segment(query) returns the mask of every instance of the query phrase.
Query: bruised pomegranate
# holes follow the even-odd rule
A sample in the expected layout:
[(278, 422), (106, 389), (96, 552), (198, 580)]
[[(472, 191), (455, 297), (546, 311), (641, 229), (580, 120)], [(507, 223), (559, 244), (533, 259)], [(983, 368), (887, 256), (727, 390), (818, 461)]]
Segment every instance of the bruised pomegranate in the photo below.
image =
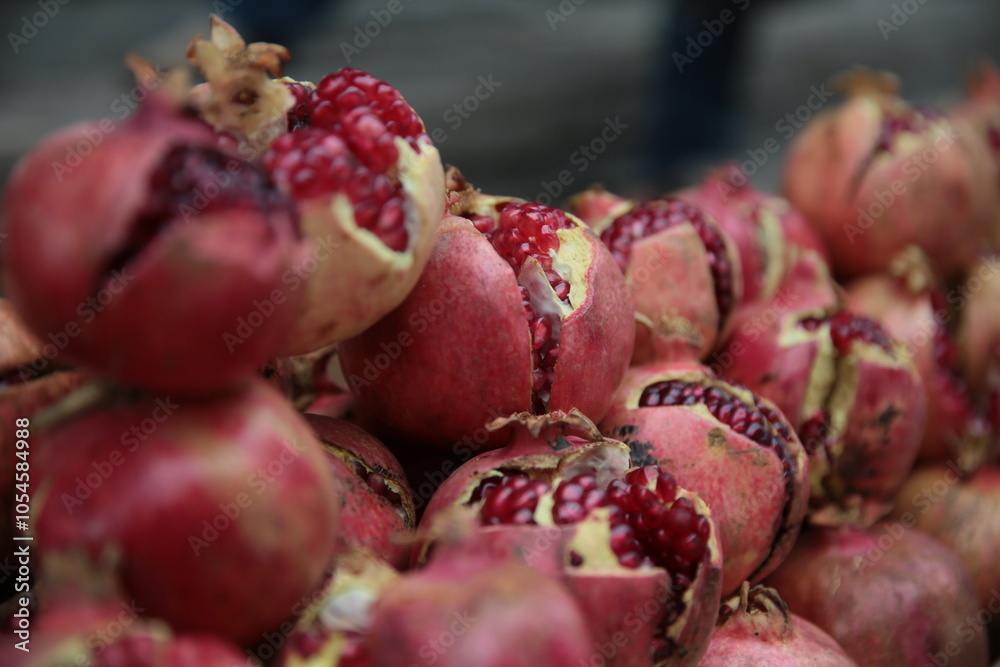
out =
[(513, 426), (511, 440), (504, 448), (485, 452), (468, 461), (443, 482), (428, 505), (422, 524), (432, 535), (454, 512), (472, 512), (481, 527), (476, 537), (494, 553), (511, 555), (545, 572), (563, 577), (583, 609), (596, 642), (591, 649), (616, 666), (661, 665), (695, 665), (704, 648), (719, 601), (720, 555), (717, 530), (707, 507), (697, 496), (679, 487), (672, 474), (652, 464), (630, 469), (629, 449), (623, 443), (604, 440), (593, 425), (579, 413), (534, 416), (522, 414), (498, 420), (490, 427), (498, 430)]
[(500, 436), (491, 437), (482, 429), (491, 419), (521, 411), (568, 410), (575, 407), (594, 420), (603, 416), (628, 364), (634, 341), (632, 302), (623, 279), (609, 252), (582, 222), (558, 209), (511, 199), (470, 195), (464, 206), (469, 217), (448, 216), (442, 223), (431, 259), (417, 286), (402, 305), (362, 334), (338, 346), (343, 376), (357, 399), (357, 414), (381, 436), (446, 448), (473, 437), (477, 445), (498, 444)]
[(705, 211), (680, 199), (669, 197), (638, 203), (625, 200), (618, 206), (596, 206), (595, 199), (614, 200), (614, 196), (599, 190), (586, 192), (574, 198), (573, 205), (587, 215), (610, 211), (606, 217), (586, 219), (610, 250), (624, 275), (635, 302), (636, 340), (633, 363), (689, 355), (703, 357), (711, 350), (720, 332), (726, 329), (731, 313), (740, 300), (742, 292), (741, 271), (736, 248)]
[(744, 388), (728, 383), (700, 364), (685, 362), (632, 368), (618, 390), (611, 410), (601, 424), (601, 430), (630, 444), (636, 458), (653, 460), (676, 477), (678, 483), (698, 494), (711, 509), (718, 522), (723, 561), (722, 595), (734, 594), (744, 580), (758, 581), (777, 566), (794, 543), (807, 507), (809, 473), (805, 450), (785, 418), (770, 404)]
[(325, 76), (317, 85), (275, 79), (287, 54), (274, 45), (245, 43), (231, 26), (213, 16), (211, 40), (194, 40), (188, 54), (209, 81), (193, 93), (203, 113), (218, 130), (236, 135), (261, 162), (280, 187), (295, 200), (305, 236), (313, 242), (313, 254), (300, 273), (290, 277), (290, 289), (305, 291), (305, 308), (284, 348), (287, 354), (305, 353), (359, 333), (399, 304), (416, 283), (433, 247), (436, 228), (445, 208), (444, 173), (439, 154), (429, 138), (422, 121), (395, 88), (360, 70), (345, 68)]
[[(1000, 465), (990, 463), (971, 473), (950, 462), (946, 464), (932, 464), (916, 470), (899, 491), (893, 513), (893, 519), (906, 528), (914, 528), (924, 531), (945, 544), (956, 553), (971, 576), (978, 596), (981, 611), (976, 616), (980, 625), (990, 625), (994, 632), (1000, 632), (1000, 620), (995, 615), (1000, 609), (1000, 571), (996, 565), (1000, 560), (1000, 525), (997, 520), (1000, 514)], [(991, 612), (984, 621), (984, 610)]]
[(893, 523), (866, 530), (856, 527), (818, 528), (804, 532), (789, 557), (766, 583), (778, 591), (792, 612), (823, 628), (862, 667), (883, 667), (894, 665), (952, 664), (973, 667), (984, 667), (987, 663), (987, 642), (982, 627), (976, 624), (977, 598), (970, 578), (953, 552), (925, 534)]
[(841, 106), (819, 114), (796, 136), (785, 167), (784, 188), (787, 198), (818, 228), (830, 252), (835, 275), (849, 278), (886, 269), (893, 255), (913, 243), (932, 255), (945, 275), (956, 274), (973, 261), (995, 217), (998, 204), (996, 167), (983, 144), (961, 118), (948, 118), (911, 106), (897, 96), (898, 82), (892, 75), (856, 71), (843, 78), (848, 98)]
[[(133, 115), (117, 126), (106, 119), (74, 125), (47, 139), (20, 162), (6, 188), (2, 211), (2, 229), (8, 236), (1, 247), (4, 289), (32, 332), (59, 349), (51, 358), (63, 364), (78, 364), (119, 381), (159, 391), (206, 391), (223, 387), (249, 375), (281, 346), (297, 313), (298, 295), (282, 287), (282, 278), (301, 252), (293, 206), (260, 168), (216, 148), (211, 132), (161, 95), (150, 95)], [(74, 162), (66, 156), (85, 147), (90, 153)]]
[(359, 427), (335, 418), (306, 413), (305, 417), (329, 455), (329, 463), (338, 481), (342, 497), (340, 519), (342, 550), (346, 551), (353, 547), (364, 548), (397, 568), (404, 568), (409, 562), (409, 544), (416, 519), (413, 495), (399, 462), (382, 443)]
[(196, 399), (134, 395), (115, 396), (46, 430), (33, 433), (38, 450), (32, 476), (37, 550), (42, 557), (80, 550), (95, 560), (108, 551), (120, 555), (116, 574), (127, 596), (133, 597), (146, 615), (161, 618), (179, 632), (209, 633), (241, 643), (251, 640), (287, 619), (296, 602), (318, 584), (333, 555), (339, 535), (337, 489), (321, 448), (305, 422), (273, 390), (257, 380), (228, 392)]
[(812, 520), (818, 522), (850, 520), (869, 525), (888, 512), (892, 497), (912, 467), (923, 437), (928, 398), (919, 374), (902, 342), (893, 339), (877, 320), (840, 308), (822, 276), (815, 276), (820, 282), (786, 282), (773, 299), (746, 307), (737, 314), (733, 333), (717, 354), (727, 362), (722, 371), (728, 377), (774, 402), (795, 428), (810, 457)]
[(808, 621), (789, 612), (786, 604), (774, 589), (758, 586), (751, 588), (745, 581), (738, 596), (733, 596), (724, 602), (720, 611), (718, 623), (700, 667), (737, 667), (741, 665), (765, 667), (791, 665), (815, 667), (853, 667), (857, 665), (829, 635)]
[(734, 163), (712, 170), (698, 186), (678, 193), (680, 197), (699, 207), (712, 217), (733, 242), (738, 251), (742, 278), (742, 303), (771, 298), (777, 290), (797, 252), (800, 248), (814, 251), (825, 257), (826, 252), (821, 239), (798, 212), (783, 198), (763, 193), (753, 188), (738, 166)]
[(883, 274), (860, 279), (847, 286), (847, 303), (855, 311), (879, 318), (889, 332), (905, 345), (922, 379), (928, 397), (927, 422), (919, 454), (924, 460), (958, 460), (962, 466), (972, 468), (989, 458), (993, 445), (987, 422), (977, 406), (962, 372), (959, 349), (953, 333), (956, 320), (950, 308), (949, 298), (924, 268), (914, 264), (898, 275)]
[(384, 590), (373, 606), (367, 644), (370, 667), (395, 667), (406, 664), (441, 665), (445, 667), (506, 667), (510, 665), (543, 665), (555, 667), (577, 667), (590, 659), (593, 641), (582, 612), (568, 589), (558, 580), (517, 561), (505, 559), (475, 544), (451, 544), (440, 540), (430, 561), (423, 569), (405, 575)]

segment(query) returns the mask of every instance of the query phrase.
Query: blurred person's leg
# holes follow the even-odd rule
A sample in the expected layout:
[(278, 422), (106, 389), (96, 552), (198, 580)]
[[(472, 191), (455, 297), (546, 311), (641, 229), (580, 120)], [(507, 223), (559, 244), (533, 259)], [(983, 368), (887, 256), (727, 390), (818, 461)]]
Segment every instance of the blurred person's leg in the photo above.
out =
[(740, 63), (750, 4), (749, 0), (677, 0), (674, 11), (665, 29), (656, 70), (657, 76), (653, 98), (652, 135), (649, 145), (649, 164), (654, 178), (662, 189), (687, 183), (700, 177), (698, 170), (727, 157), (737, 136), (739, 116), (737, 83), (742, 71)]

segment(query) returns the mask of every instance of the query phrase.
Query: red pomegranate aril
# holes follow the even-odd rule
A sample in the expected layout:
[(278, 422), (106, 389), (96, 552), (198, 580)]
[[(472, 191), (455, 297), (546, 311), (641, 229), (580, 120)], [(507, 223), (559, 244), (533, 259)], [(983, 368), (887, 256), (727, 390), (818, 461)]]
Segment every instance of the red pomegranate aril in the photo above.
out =
[(877, 345), (887, 352), (892, 352), (892, 343), (881, 324), (873, 318), (854, 314), (846, 310), (839, 310), (834, 315), (826, 317), (809, 317), (800, 321), (799, 325), (810, 331), (815, 331), (825, 323), (829, 323), (831, 338), (839, 354), (846, 354), (850, 351), (852, 342), (858, 340), (868, 343)]

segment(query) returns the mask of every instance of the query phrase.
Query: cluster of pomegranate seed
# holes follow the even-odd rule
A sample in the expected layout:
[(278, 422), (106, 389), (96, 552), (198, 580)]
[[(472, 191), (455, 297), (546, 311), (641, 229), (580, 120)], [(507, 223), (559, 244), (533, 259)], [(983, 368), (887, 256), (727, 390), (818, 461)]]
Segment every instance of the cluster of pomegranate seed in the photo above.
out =
[(892, 343), (889, 336), (881, 324), (876, 320), (866, 316), (854, 314), (845, 310), (839, 310), (835, 314), (822, 317), (808, 317), (799, 321), (798, 325), (809, 331), (815, 331), (828, 322), (830, 326), (830, 335), (835, 347), (840, 354), (845, 354), (849, 353), (854, 340), (878, 346), (887, 352), (892, 352)]
[(875, 148), (876, 152), (889, 151), (896, 136), (902, 133), (911, 132), (919, 132), (926, 128), (928, 122), (933, 116), (933, 112), (912, 109), (906, 112), (886, 113), (883, 118)]
[(398, 252), (406, 249), (409, 236), (406, 229), (402, 187), (387, 174), (378, 172), (359, 162), (345, 140), (336, 134), (324, 129), (305, 127), (279, 137), (263, 156), (263, 163), (276, 181), (298, 201), (306, 201), (339, 192), (345, 193), (352, 205), (357, 225), (375, 234), (390, 248)]
[(676, 198), (668, 197), (650, 201), (636, 207), (615, 219), (601, 234), (601, 239), (607, 246), (624, 272), (626, 268), (632, 244), (643, 238), (672, 227), (686, 223), (691, 225), (704, 245), (713, 279), (715, 295), (721, 319), (725, 320), (734, 307), (732, 268), (727, 257), (724, 241), (718, 230), (697, 207)]
[[(520, 203), (510, 202), (502, 206), (498, 222), (488, 216), (476, 216), (471, 219), (477, 229), (490, 241), (497, 253), (509, 263), (515, 274), (519, 274), (528, 257), (532, 257), (540, 264), (555, 295), (562, 303), (569, 305), (570, 285), (552, 266), (553, 256), (560, 246), (557, 230), (574, 227), (563, 211), (538, 203)], [(555, 374), (554, 369), (558, 356), (560, 318), (556, 312), (538, 312), (528, 288), (520, 286), (522, 301), (529, 324), (532, 344), (533, 402), (535, 411), (544, 412)]]
[(292, 108), (287, 112), (288, 127), (289, 131), (310, 125), (310, 113), (309, 102), (312, 96), (313, 90), (308, 85), (293, 81), (286, 81), (285, 85), (294, 98), (294, 102)]

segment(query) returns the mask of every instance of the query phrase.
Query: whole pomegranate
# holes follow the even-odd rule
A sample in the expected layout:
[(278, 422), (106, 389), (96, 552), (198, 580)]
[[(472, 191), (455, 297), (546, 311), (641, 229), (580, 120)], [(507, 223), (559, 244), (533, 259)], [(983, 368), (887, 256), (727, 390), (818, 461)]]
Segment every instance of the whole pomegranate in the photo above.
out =
[(745, 581), (739, 594), (724, 601), (707, 651), (698, 666), (703, 667), (783, 667), (787, 665), (810, 667), (853, 667), (857, 665), (829, 635), (805, 619), (790, 613), (786, 604), (774, 589), (758, 586), (751, 588)]
[[(635, 304), (636, 340), (632, 363), (644, 363), (654, 360), (705, 356), (713, 348), (718, 336), (726, 330), (731, 315), (742, 296), (741, 266), (737, 248), (704, 209), (675, 197), (666, 197), (639, 203), (621, 199), (602, 190), (591, 190), (576, 196), (570, 204), (587, 216), (608, 212), (604, 217), (589, 217), (585, 220), (600, 236), (611, 252), (624, 275)], [(596, 205), (596, 199), (622, 202), (618, 205)]]
[[(944, 543), (956, 553), (971, 576), (978, 595), (980, 607), (992, 611), (998, 607), (1000, 592), (1000, 527), (996, 519), (1000, 510), (1000, 467), (995, 463), (988, 464), (969, 474), (953, 463), (927, 465), (914, 472), (899, 491), (892, 517), (904, 526), (917, 528)], [(994, 612), (988, 622), (996, 632), (1000, 630), (1000, 624)]]
[(768, 299), (775, 294), (798, 251), (805, 249), (811, 250), (826, 258), (826, 249), (819, 235), (800, 214), (783, 198), (754, 189), (737, 164), (732, 163), (710, 171), (698, 186), (679, 192), (678, 196), (699, 207), (712, 217), (733, 242), (738, 250), (742, 277), (742, 303)]
[(473, 196), (463, 205), (469, 217), (449, 216), (442, 222), (431, 259), (416, 288), (399, 307), (361, 334), (340, 344), (338, 351), (344, 378), (357, 399), (356, 410), (362, 421), (385, 439), (446, 448), (473, 440), (476, 448), (499, 444), (502, 434), (490, 435), (483, 427), (492, 419), (517, 412), (578, 409), (592, 419), (602, 418), (628, 365), (634, 342), (633, 304), (623, 278), (610, 253), (583, 223), (558, 209), (508, 198)]
[(373, 606), (367, 641), (370, 667), (397, 667), (401, 665), (441, 665), (445, 667), (498, 667), (540, 665), (555, 667), (577, 667), (590, 659), (595, 644), (583, 614), (568, 589), (556, 579), (514, 560), (499, 558), (492, 552), (469, 545), (455, 544), (439, 541), (430, 562), (422, 569), (405, 575), (384, 590)]
[(996, 167), (984, 144), (961, 117), (949, 118), (912, 106), (898, 96), (899, 81), (891, 75), (857, 70), (841, 78), (848, 97), (842, 105), (816, 115), (797, 135), (785, 164), (784, 191), (789, 200), (820, 232), (831, 255), (834, 273), (847, 279), (886, 269), (893, 255), (913, 243), (932, 255), (945, 276), (958, 273), (974, 260), (996, 215), (1000, 190), (996, 186)]
[(873, 275), (853, 282), (847, 286), (847, 303), (852, 310), (879, 318), (888, 332), (905, 345), (921, 377), (928, 396), (927, 423), (919, 454), (923, 460), (957, 460), (965, 467), (972, 468), (995, 455), (995, 441), (981, 406), (977, 403), (963, 374), (959, 349), (954, 332), (957, 321), (945, 292), (920, 263), (924, 260), (913, 259), (914, 264), (891, 274)]
[(955, 553), (921, 531), (895, 524), (886, 524), (868, 529), (855, 527), (817, 528), (804, 532), (785, 562), (765, 582), (778, 591), (792, 612), (823, 628), (862, 667), (887, 667), (946, 663), (971, 667), (984, 667), (987, 663), (987, 636), (975, 619), (979, 604), (971, 581)]
[(299, 294), (283, 287), (283, 278), (303, 252), (292, 203), (259, 167), (218, 148), (210, 130), (164, 94), (150, 94), (137, 111), (119, 125), (107, 120), (80, 123), (47, 138), (20, 161), (7, 185), (0, 214), (0, 227), (7, 236), (0, 249), (4, 289), (31, 332), (58, 349), (50, 359), (65, 364), (78, 364), (115, 380), (156, 391), (187, 392), (215, 390), (247, 377), (285, 342), (288, 328), (298, 315)]
[(681, 488), (670, 473), (654, 465), (632, 468), (626, 444), (605, 440), (582, 414), (577, 412), (533, 416), (526, 413), (496, 420), (490, 428), (510, 432), (510, 441), (501, 449), (484, 452), (464, 464), (443, 482), (429, 503), (420, 527), (432, 536), (456, 514), (473, 514), (480, 527), (475, 537), (492, 553), (513, 557), (554, 576), (562, 577), (583, 609), (596, 644), (589, 648), (617, 667), (656, 665), (695, 665), (706, 644), (718, 606), (721, 560), (717, 529), (707, 506), (695, 495)]
[(736, 315), (733, 332), (716, 356), (727, 363), (720, 370), (729, 378), (774, 402), (795, 428), (810, 457), (812, 521), (825, 523), (847, 519), (868, 525), (888, 513), (892, 497), (913, 466), (924, 434), (928, 395), (906, 347), (892, 337), (877, 320), (841, 308), (819, 274), (819, 286), (812, 282), (786, 282), (773, 298), (742, 308)]
[(118, 555), (117, 576), (126, 595), (134, 598), (146, 615), (163, 619), (179, 632), (210, 633), (241, 643), (251, 640), (287, 619), (295, 602), (317, 585), (333, 557), (339, 536), (337, 486), (323, 453), (308, 425), (277, 393), (258, 380), (226, 392), (191, 400), (127, 394), (111, 398), (44, 431), (36, 431), (32, 475), (37, 550), (44, 560), (52, 555), (81, 550), (95, 560), (107, 552)]
[(191, 94), (204, 115), (219, 130), (242, 140), (241, 146), (260, 159), (265, 169), (297, 205), (304, 235), (313, 242), (313, 255), (288, 280), (289, 289), (305, 292), (305, 306), (283, 350), (289, 354), (305, 353), (358, 334), (399, 304), (416, 283), (428, 259), (445, 205), (444, 173), (440, 157), (427, 134), (423, 122), (395, 88), (360, 70), (345, 68), (325, 76), (317, 84), (270, 78), (279, 75), (287, 52), (273, 44), (247, 44), (230, 25), (213, 16), (211, 40), (195, 39), (188, 54), (208, 80)]
[(398, 568), (404, 568), (410, 562), (409, 545), (416, 520), (413, 495), (399, 462), (382, 443), (359, 427), (338, 419), (314, 414), (304, 414), (305, 418), (329, 455), (328, 461), (339, 484), (341, 498), (340, 519), (342, 550), (346, 551), (353, 547), (361, 547)]
[(601, 424), (603, 431), (628, 443), (637, 462), (652, 460), (675, 476), (679, 484), (699, 495), (710, 508), (718, 523), (723, 560), (722, 595), (736, 593), (745, 579), (755, 583), (775, 568), (792, 548), (807, 509), (809, 472), (806, 453), (791, 427), (773, 405), (740, 386), (733, 385), (695, 362), (677, 362), (632, 368), (618, 390), (613, 407)]

